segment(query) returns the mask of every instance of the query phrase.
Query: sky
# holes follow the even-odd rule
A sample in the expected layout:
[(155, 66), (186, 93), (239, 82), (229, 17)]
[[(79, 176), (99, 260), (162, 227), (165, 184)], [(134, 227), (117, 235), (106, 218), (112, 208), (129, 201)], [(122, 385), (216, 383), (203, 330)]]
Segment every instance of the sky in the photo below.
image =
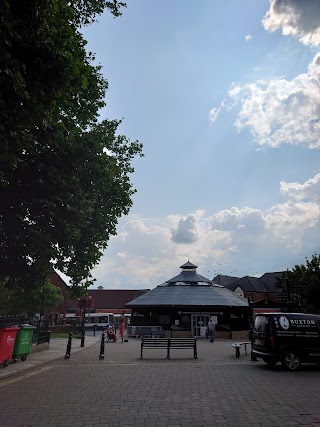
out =
[(110, 86), (106, 94), (107, 105), (101, 112), (101, 118), (123, 118), (119, 132), (143, 144), (144, 157), (135, 159), (131, 180), (136, 192), (130, 214), (119, 220), (116, 236), (112, 237), (99, 265), (91, 272), (96, 279), (94, 287), (102, 286), (106, 289), (151, 289), (180, 273), (180, 266), (188, 260), (198, 266), (197, 272), (211, 279), (219, 274), (241, 277), (248, 275), (259, 277), (266, 272), (281, 271), (303, 263), (319, 252), (320, 220), (320, 91), (320, 0), (223, 0), (203, 0), (199, 2), (188, 0), (127, 0), (127, 7), (120, 18), (113, 19), (107, 11), (93, 24), (83, 29), (88, 51), (95, 52), (97, 63), (101, 64)]

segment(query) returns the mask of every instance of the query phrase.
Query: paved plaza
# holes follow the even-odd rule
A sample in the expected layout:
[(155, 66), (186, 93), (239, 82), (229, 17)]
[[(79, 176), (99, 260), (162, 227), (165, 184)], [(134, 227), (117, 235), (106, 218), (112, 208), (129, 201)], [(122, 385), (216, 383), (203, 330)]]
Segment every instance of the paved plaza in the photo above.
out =
[(286, 372), (280, 365), (271, 370), (261, 361), (253, 362), (241, 349), (241, 357), (237, 359), (230, 340), (217, 340), (212, 344), (204, 340), (198, 340), (198, 360), (193, 359), (192, 350), (174, 350), (170, 360), (166, 360), (166, 351), (162, 349), (144, 351), (144, 358), (140, 360), (140, 339), (131, 339), (126, 343), (106, 343), (104, 360), (99, 360), (100, 344), (98, 336), (86, 338), (86, 347), (81, 349), (75, 339), (69, 360), (64, 359), (67, 340), (53, 340), (51, 349), (39, 354), (30, 354), (27, 360), (0, 370), (0, 423), (1, 427), (50, 426), (72, 427), (93, 426), (135, 426), (139, 427), (192, 426), (255, 426), (271, 427), (294, 426), (320, 426), (320, 366), (305, 364), (300, 372)]

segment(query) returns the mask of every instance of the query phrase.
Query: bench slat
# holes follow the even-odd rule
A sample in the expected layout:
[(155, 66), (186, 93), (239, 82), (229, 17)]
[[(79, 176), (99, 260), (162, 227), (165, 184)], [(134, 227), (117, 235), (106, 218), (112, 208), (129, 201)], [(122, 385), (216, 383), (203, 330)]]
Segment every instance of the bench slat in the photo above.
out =
[(168, 350), (168, 358), (170, 358), (170, 349), (184, 349), (189, 348), (194, 350), (194, 358), (197, 359), (197, 353), (196, 338), (170, 338)]
[(197, 353), (196, 338), (147, 338), (143, 337), (141, 341), (141, 354), (140, 358), (144, 357), (143, 356), (143, 348), (152, 349), (163, 348), (167, 348), (167, 358), (170, 359), (170, 349), (185, 349), (189, 348), (194, 350), (194, 358), (197, 359)]
[(142, 337), (141, 342), (141, 354), (140, 358), (144, 357), (143, 356), (143, 348), (152, 349), (156, 349), (163, 348), (167, 349), (168, 348), (168, 344), (169, 338), (148, 338)]

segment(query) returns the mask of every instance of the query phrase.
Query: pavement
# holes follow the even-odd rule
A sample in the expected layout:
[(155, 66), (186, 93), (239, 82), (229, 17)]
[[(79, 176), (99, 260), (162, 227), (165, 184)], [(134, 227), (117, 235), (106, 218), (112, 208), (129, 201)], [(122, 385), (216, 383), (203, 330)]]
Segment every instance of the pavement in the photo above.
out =
[(194, 359), (192, 350), (177, 350), (172, 352), (171, 360), (167, 360), (165, 349), (152, 349), (144, 351), (144, 357), (140, 360), (140, 340), (132, 338), (126, 343), (106, 342), (104, 359), (100, 361), (100, 336), (86, 336), (85, 347), (80, 348), (80, 340), (73, 339), (70, 359), (65, 359), (67, 340), (51, 340), (50, 349), (38, 354), (30, 354), (26, 362), (18, 362), (0, 370), (5, 376), (0, 377), (0, 427), (168, 427), (246, 427), (320, 427), (320, 366), (304, 364), (300, 372), (287, 372), (280, 364), (271, 369), (262, 361), (251, 362), (249, 345), (248, 354), (241, 348), (240, 358), (236, 358), (231, 340), (217, 340), (213, 343), (198, 339), (198, 359)]
[[(7, 367), (0, 367), (0, 380), (6, 378), (10, 377), (29, 370), (36, 369), (41, 366), (58, 359), (64, 358), (67, 349), (68, 339), (66, 338), (56, 338), (50, 340), (49, 349), (32, 353), (28, 355), (26, 361), (18, 360), (15, 364), (12, 360)], [(72, 355), (89, 348), (93, 345), (101, 342), (101, 333), (94, 336), (85, 334), (85, 347), (81, 347), (81, 340), (73, 337), (71, 350)]]

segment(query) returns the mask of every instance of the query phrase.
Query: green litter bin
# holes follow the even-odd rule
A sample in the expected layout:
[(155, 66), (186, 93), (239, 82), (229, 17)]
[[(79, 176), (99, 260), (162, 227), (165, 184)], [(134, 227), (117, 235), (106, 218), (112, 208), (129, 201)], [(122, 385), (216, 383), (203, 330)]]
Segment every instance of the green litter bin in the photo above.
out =
[(23, 362), (27, 359), (27, 355), (29, 354), (32, 343), (33, 333), (36, 328), (37, 327), (30, 325), (26, 324), (20, 326), (20, 330), (17, 333), (12, 357), (15, 363), (20, 356)]

